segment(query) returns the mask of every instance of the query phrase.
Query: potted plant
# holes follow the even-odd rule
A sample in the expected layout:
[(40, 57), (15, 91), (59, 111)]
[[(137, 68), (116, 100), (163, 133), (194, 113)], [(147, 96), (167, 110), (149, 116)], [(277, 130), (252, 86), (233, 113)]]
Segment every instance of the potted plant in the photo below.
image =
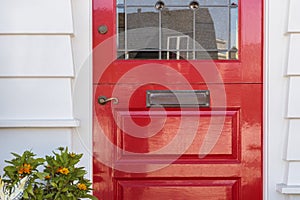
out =
[(57, 152), (53, 151), (53, 155), (48, 155), (43, 158), (36, 158), (34, 153), (30, 151), (26, 151), (21, 155), (14, 153), (11, 154), (15, 157), (12, 160), (6, 161), (9, 165), (4, 168), (4, 174), (1, 180), (0, 177), (0, 200), (15, 200), (19, 199), (26, 200), (24, 199), (41, 200), (76, 200), (84, 198), (88, 198), (94, 200), (98, 198), (90, 194), (91, 190), (91, 181), (85, 178), (86, 170), (82, 167), (78, 167), (76, 166), (82, 157), (82, 154), (73, 153), (68, 151), (68, 148), (59, 147)]

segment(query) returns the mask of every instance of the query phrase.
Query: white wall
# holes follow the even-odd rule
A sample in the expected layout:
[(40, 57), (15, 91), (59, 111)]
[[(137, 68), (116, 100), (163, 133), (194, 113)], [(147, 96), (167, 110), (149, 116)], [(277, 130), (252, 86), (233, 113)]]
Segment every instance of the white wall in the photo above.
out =
[(299, 13), (300, 3), (298, 0), (281, 1), (277, 0), (266, 0), (265, 27), (265, 78), (266, 85), (265, 90), (265, 157), (265, 199), (273, 200), (288, 199), (300, 199), (300, 147), (299, 143), (300, 117), (300, 109), (299, 105), (300, 95), (299, 89), (300, 79), (300, 72), (298, 64), (298, 55), (300, 51), (299, 37), (300, 29)]
[(80, 126), (75, 129), (75, 132), (72, 136), (72, 147), (75, 152), (80, 152), (84, 153), (81, 164), (85, 166), (88, 170), (88, 175), (91, 180), (92, 178), (92, 109), (92, 62), (91, 58), (92, 42), (92, 38), (91, 27), (92, 17), (91, 13), (92, 0), (73, 0), (72, 4), (74, 27), (74, 37), (72, 37), (72, 45), (73, 49), (75, 73), (75, 78), (73, 81), (73, 93), (74, 115), (75, 118), (80, 119)]
[[(84, 56), (88, 54), (90, 45), (89, 28), (90, 16), (89, 11), (90, 1), (52, 0), (29, 0), (25, 1), (13, 0), (0, 0), (0, 101), (0, 170), (5, 166), (4, 160), (11, 159), (10, 152), (21, 153), (25, 150), (31, 150), (41, 156), (48, 154), (57, 147), (68, 146), (72, 150), (82, 154), (83, 144), (79, 139), (77, 129), (82, 121), (80, 133), (84, 133), (86, 149), (90, 148), (91, 131), (89, 115), (90, 111), (86, 109), (83, 113), (77, 111), (88, 105), (90, 94), (84, 94), (88, 99), (80, 100), (82, 104), (74, 103), (75, 87), (78, 66), (80, 66)], [(91, 169), (91, 158), (86, 155), (83, 165)], [(87, 92), (90, 85), (84, 85)], [(73, 15), (77, 21), (73, 24)], [(88, 27), (79, 26), (86, 23)], [(73, 104), (77, 105), (75, 110)], [(89, 75), (85, 74), (89, 80)], [(76, 116), (81, 120), (76, 120)]]

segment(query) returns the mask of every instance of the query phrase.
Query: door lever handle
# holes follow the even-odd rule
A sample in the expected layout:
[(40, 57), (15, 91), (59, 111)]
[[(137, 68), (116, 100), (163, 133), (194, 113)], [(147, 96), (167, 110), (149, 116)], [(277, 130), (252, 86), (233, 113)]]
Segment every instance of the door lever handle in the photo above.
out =
[(119, 102), (118, 98), (113, 97), (109, 98), (108, 98), (105, 96), (99, 96), (98, 99), (98, 103), (102, 105), (104, 105), (109, 102), (112, 101), (113, 101), (113, 104), (118, 104)]

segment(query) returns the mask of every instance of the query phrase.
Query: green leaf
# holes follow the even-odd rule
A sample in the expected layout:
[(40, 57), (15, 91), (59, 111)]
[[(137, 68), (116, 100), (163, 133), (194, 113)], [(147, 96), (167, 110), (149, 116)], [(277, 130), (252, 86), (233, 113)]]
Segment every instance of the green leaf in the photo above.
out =
[(16, 167), (12, 166), (6, 166), (4, 169), (4, 171), (9, 172), (15, 172), (16, 171)]
[(67, 192), (69, 188), (67, 187), (64, 188), (60, 191), (64, 192)]
[(54, 193), (49, 193), (43, 196), (45, 197), (43, 198), (47, 199), (51, 198), (56, 194)]
[(70, 197), (74, 197), (75, 196), (71, 193), (67, 193), (67, 197), (72, 198)]
[(55, 160), (51, 161), (53, 162), (53, 165), (59, 167), (60, 165), (60, 163)]
[(54, 198), (54, 200), (59, 199), (60, 195), (61, 195), (60, 192), (57, 192)]
[(56, 183), (52, 182), (50, 183), (52, 187), (53, 186), (55, 188), (59, 187), (58, 186)]
[(50, 174), (48, 173), (40, 172), (36, 172), (35, 174), (39, 179), (43, 180), (45, 177), (46, 176)]
[(28, 199), (29, 199), (29, 196), (26, 190), (25, 190), (23, 194), (23, 198)]
[(14, 164), (14, 162), (12, 161), (5, 160), (5, 162), (10, 164)]
[(36, 162), (41, 163), (41, 164), (45, 162), (45, 159), (43, 158), (38, 158), (37, 157)]
[(84, 198), (88, 198), (94, 200), (98, 200), (98, 198), (92, 195), (88, 194), (87, 194), (82, 197)]
[(22, 157), (18, 154), (12, 152), (11, 154), (17, 158), (21, 158)]
[(33, 188), (31, 184), (29, 184), (26, 190), (30, 195), (34, 196)]

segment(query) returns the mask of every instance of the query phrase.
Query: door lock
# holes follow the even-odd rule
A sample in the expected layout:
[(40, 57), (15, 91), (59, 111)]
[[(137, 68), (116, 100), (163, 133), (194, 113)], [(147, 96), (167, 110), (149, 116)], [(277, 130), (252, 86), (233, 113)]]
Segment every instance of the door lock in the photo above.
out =
[(113, 101), (113, 104), (118, 104), (119, 102), (118, 98), (113, 97), (109, 98), (108, 98), (105, 96), (102, 96), (98, 97), (98, 102), (100, 105), (104, 105), (109, 102), (112, 101)]
[(105, 25), (100, 25), (98, 28), (98, 32), (103, 35), (107, 33), (108, 31), (108, 27)]

